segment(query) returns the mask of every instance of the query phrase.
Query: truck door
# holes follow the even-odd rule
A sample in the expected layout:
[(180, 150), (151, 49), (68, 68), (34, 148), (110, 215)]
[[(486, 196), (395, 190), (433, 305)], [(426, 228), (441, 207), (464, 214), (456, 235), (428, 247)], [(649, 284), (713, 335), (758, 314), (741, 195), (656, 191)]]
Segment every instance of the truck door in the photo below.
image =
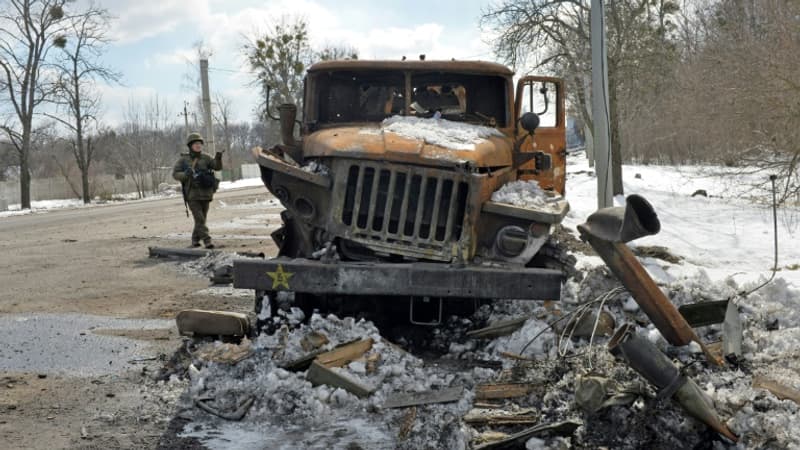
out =
[[(521, 146), (521, 152), (544, 152), (550, 155), (552, 164), (549, 170), (537, 170), (534, 159), (520, 166), (517, 176), (522, 180), (537, 180), (543, 189), (557, 191), (563, 195), (565, 190), (566, 160), (566, 140), (565, 95), (564, 83), (561, 79), (549, 77), (528, 76), (518, 80), (515, 105), (517, 121), (525, 112), (533, 112), (540, 116), (540, 126), (536, 129), (533, 140), (525, 139)], [(521, 137), (528, 133), (517, 125), (517, 136)]]

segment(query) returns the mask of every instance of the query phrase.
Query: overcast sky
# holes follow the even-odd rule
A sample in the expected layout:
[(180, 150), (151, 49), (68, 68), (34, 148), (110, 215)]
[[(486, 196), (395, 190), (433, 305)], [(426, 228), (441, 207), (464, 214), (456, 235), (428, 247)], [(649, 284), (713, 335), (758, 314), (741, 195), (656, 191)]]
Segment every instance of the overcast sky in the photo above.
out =
[(404, 55), (414, 59), (422, 52), (430, 59), (471, 59), (494, 60), (486, 35), (482, 36), (478, 24), (481, 11), (489, 4), (489, 0), (459, 0), (378, 2), (365, 0), (278, 0), (258, 1), (236, 0), (152, 0), (120, 1), (100, 0), (100, 4), (110, 10), (115, 19), (111, 30), (116, 41), (110, 45), (104, 59), (110, 65), (124, 74), (123, 86), (103, 86), (104, 109), (103, 122), (111, 126), (122, 121), (124, 107), (130, 98), (147, 99), (156, 94), (166, 100), (176, 117), (185, 100), (191, 100), (184, 78), (189, 69), (187, 62), (192, 55), (192, 45), (202, 38), (212, 50), (210, 79), (212, 91), (219, 91), (233, 100), (235, 107), (235, 120), (252, 120), (258, 91), (246, 84), (252, 79), (241, 56), (241, 48), (247, 37), (285, 16), (300, 16), (307, 20), (313, 47), (323, 47), (326, 43), (347, 45), (357, 48), (361, 59), (399, 59)]

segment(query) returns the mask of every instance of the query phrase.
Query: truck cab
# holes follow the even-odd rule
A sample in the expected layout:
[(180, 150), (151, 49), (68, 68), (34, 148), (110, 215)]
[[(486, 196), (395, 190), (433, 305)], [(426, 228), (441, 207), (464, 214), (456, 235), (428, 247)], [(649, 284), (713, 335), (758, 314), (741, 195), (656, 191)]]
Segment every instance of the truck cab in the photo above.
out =
[[(284, 205), (283, 226), (273, 236), (280, 250), (277, 258), (257, 264), (234, 264), (234, 285), (269, 292), (285, 290), (317, 297), (366, 296), (409, 299), (413, 315), (414, 298), (437, 299), (441, 311), (442, 302), (497, 298), (557, 299), (565, 272), (553, 266), (550, 234), (569, 210), (564, 196), (566, 140), (563, 80), (546, 77), (521, 77), (515, 84), (510, 69), (495, 63), (471, 61), (375, 61), (349, 60), (320, 62), (308, 68), (301, 115), (294, 104), (279, 106), (282, 142), (268, 149), (253, 149), (266, 188)], [(277, 284), (274, 273), (291, 273)]]

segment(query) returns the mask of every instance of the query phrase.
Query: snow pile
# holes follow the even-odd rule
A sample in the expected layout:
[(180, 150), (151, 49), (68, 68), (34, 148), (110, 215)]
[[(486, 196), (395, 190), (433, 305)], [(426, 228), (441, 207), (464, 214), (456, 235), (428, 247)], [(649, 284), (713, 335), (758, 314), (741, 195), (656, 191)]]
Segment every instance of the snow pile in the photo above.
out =
[(314, 173), (322, 175), (327, 175), (330, 173), (330, 169), (326, 165), (319, 161), (313, 160), (301, 167), (302, 170), (309, 173)]
[(515, 206), (533, 209), (551, 209), (556, 210), (559, 208), (557, 202), (561, 200), (561, 196), (543, 190), (535, 180), (517, 180), (505, 184), (498, 190), (492, 194), (491, 200), (495, 202), (510, 204)]
[(429, 144), (435, 145), (454, 150), (475, 150), (475, 145), (488, 138), (494, 136), (505, 136), (494, 128), (442, 119), (422, 118), (407, 116), (394, 116), (383, 120), (382, 127), (384, 132), (391, 132), (405, 137), (422, 140)]
[(246, 178), (234, 181), (222, 181), (219, 186), (218, 191), (225, 191), (244, 188), (255, 187), (259, 187), (263, 186), (263, 182), (259, 176), (255, 178)]

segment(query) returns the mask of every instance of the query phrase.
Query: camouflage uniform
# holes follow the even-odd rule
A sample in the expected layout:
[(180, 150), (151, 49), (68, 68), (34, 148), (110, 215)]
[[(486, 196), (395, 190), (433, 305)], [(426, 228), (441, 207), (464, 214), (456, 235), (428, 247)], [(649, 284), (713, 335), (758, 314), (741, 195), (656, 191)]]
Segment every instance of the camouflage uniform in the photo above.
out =
[[(194, 227), (192, 235), (192, 245), (197, 246), (202, 240), (207, 246), (211, 245), (211, 238), (206, 225), (206, 221), (210, 203), (213, 199), (214, 187), (206, 187), (201, 185), (199, 179), (192, 174), (212, 173), (222, 169), (222, 153), (217, 152), (214, 158), (204, 153), (195, 152), (190, 149), (188, 153), (181, 154), (173, 169), (173, 178), (181, 183), (184, 190), (187, 203), (194, 219)], [(187, 144), (189, 146), (196, 141), (202, 142), (202, 138), (197, 134), (193, 133), (189, 137)]]

